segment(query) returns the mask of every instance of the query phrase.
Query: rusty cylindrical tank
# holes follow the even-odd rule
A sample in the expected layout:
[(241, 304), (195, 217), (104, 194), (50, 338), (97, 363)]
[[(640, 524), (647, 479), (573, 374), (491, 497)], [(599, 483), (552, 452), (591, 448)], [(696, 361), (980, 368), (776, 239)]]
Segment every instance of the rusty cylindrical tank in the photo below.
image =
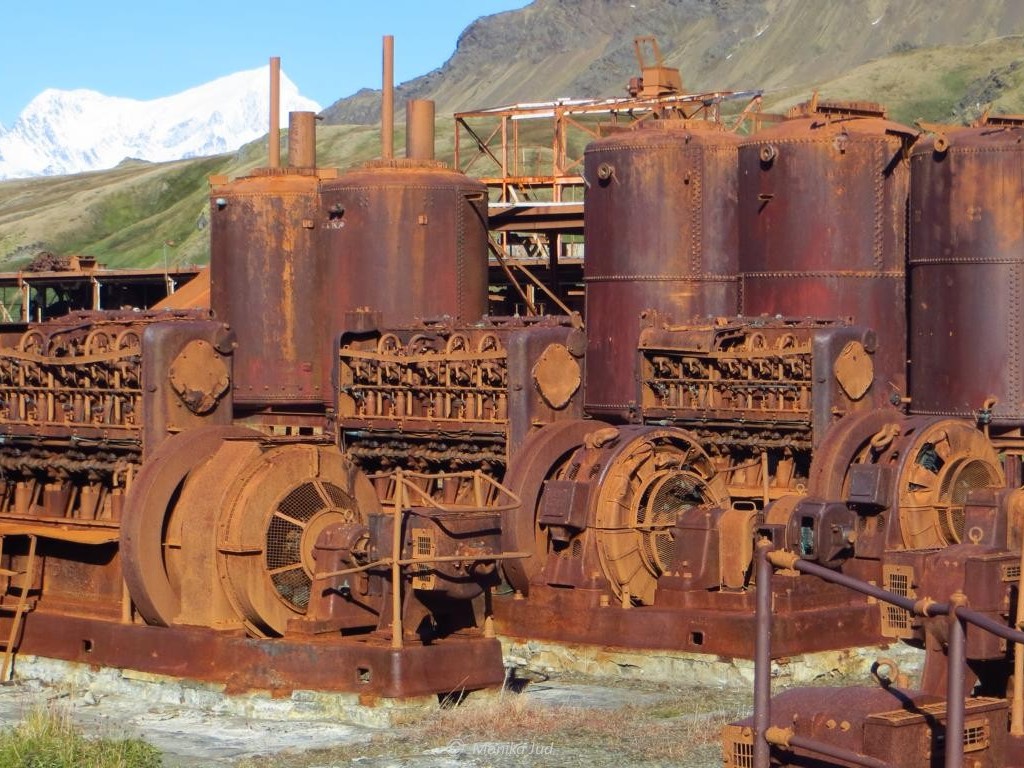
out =
[(315, 169), (315, 139), (312, 121), (299, 112), (290, 131), (292, 143), (288, 168), (263, 168), (237, 180), (211, 179), (211, 309), (234, 330), (239, 344), (234, 354), (235, 402), (240, 404), (331, 403), (331, 378), (334, 334), (343, 322), (345, 308), (337, 303), (337, 285), (324, 279), (328, 272), (322, 233), (329, 222), (321, 211), (320, 188), (324, 178), (334, 178), (336, 171)]
[(487, 190), (481, 183), (434, 161), (394, 159), (372, 162), (323, 185), (322, 195), (327, 224), (329, 268), (326, 279), (343, 290), (345, 303), (379, 312), (385, 325), (403, 324), (421, 318), (446, 316), (475, 321), (487, 312)]
[(905, 282), (907, 197), (910, 183), (905, 151), (916, 132), (884, 118), (884, 111), (876, 105), (831, 104), (755, 134), (739, 147), (739, 184), (741, 311), (745, 315), (777, 314), (814, 317), (852, 317), (855, 323), (875, 329), (879, 341), (874, 363), (886, 386), (878, 388), (880, 396), (905, 393), (906, 345)]
[(921, 141), (911, 153), (910, 251), (909, 272), (910, 310), (910, 408), (913, 413), (976, 417), (991, 397), (996, 401), (990, 411), (993, 424), (1009, 426), (1024, 424), (1024, 386), (1021, 333), (1024, 280), (1024, 128), (1017, 126), (987, 126), (960, 130)]
[(585, 406), (589, 413), (616, 419), (634, 419), (638, 399), (637, 348), (642, 313), (651, 309), (679, 324), (697, 316), (736, 314), (737, 308), (736, 137), (711, 124), (668, 120), (594, 141), (585, 150), (585, 246), (586, 318), (588, 335)]

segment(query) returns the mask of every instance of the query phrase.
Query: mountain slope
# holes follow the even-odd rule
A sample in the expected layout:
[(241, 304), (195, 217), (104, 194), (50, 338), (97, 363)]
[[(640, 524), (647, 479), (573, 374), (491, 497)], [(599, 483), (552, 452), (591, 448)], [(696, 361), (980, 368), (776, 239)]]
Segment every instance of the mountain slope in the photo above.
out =
[[(886, 103), (897, 120), (957, 121), (973, 118), (992, 100), (999, 112), (1024, 113), (1024, 39), (1009, 34), (1024, 28), (1024, 2), (989, 0), (965, 3), (954, 0), (848, 0), (842, 3), (813, 0), (539, 0), (525, 9), (479, 20), (463, 33), (456, 54), (441, 68), (400, 88), (401, 94), (433, 95), (442, 101), (438, 109), (438, 158), (450, 161), (453, 136), (452, 110), (563, 96), (609, 96), (621, 94), (628, 78), (638, 74), (631, 45), (634, 34), (656, 34), (669, 64), (680, 67), (688, 90), (766, 88), (765, 109), (778, 110), (807, 97), (817, 87), (825, 97), (867, 99)], [(164, 164), (126, 164), (109, 171), (0, 183), (0, 269), (17, 268), (39, 251), (92, 254), (110, 266), (154, 266), (162, 263), (165, 241), (170, 264), (203, 263), (209, 259), (208, 230), (204, 229), (209, 174), (240, 175), (267, 161), (262, 139), (230, 155)], [(321, 125), (318, 132), (319, 165), (347, 169), (379, 153), (376, 125)], [(331, 107), (349, 122), (376, 123), (379, 97), (369, 91)], [(396, 146), (402, 146), (402, 128), (397, 126)]]
[[(62, 91), (50, 89), (39, 95), (24, 109), (10, 130), (0, 129), (0, 179), (73, 173), (113, 167), (126, 158), (158, 162), (230, 152), (264, 134), (269, 120), (268, 66), (231, 75), (168, 97), (146, 101), (111, 97), (89, 90)], [(319, 105), (301, 96), (293, 83), (282, 75), (282, 114), (290, 110), (320, 111)]]
[[(681, 68), (685, 88), (690, 91), (763, 89), (769, 91), (821, 85), (870, 60), (919, 48), (970, 44), (1024, 31), (1024, 3), (1007, 0), (880, 0), (647, 0), (537, 0), (526, 8), (480, 19), (465, 30), (454, 54), (441, 68), (398, 87), (397, 104), (408, 98), (435, 98), (439, 114), (516, 102), (557, 98), (622, 95), (628, 77), (639, 73), (632, 46), (634, 35), (656, 35), (667, 64)], [(379, 95), (366, 89), (323, 110), (328, 123), (367, 123), (379, 119)], [(397, 55), (401, 56), (401, 41), (396, 41)]]

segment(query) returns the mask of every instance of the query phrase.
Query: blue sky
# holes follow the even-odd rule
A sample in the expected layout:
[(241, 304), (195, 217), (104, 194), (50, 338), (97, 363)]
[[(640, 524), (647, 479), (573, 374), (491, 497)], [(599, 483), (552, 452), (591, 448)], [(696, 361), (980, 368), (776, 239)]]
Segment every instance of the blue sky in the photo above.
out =
[(169, 95), (231, 73), (263, 66), (270, 56), (281, 56), (283, 69), (304, 95), (326, 105), (363, 87), (379, 87), (381, 74), (381, 37), (387, 33), (395, 35), (395, 80), (402, 83), (441, 65), (453, 53), (459, 34), (474, 18), (528, 5), (528, 0), (320, 0), (289, 2), (258, 0), (179, 0), (170, 3), (154, 0), (88, 2), (84, 0), (20, 0), (5, 4), (0, 61), (0, 122), (8, 128), (31, 99), (47, 87), (64, 89), (87, 88), (113, 96), (147, 99)]

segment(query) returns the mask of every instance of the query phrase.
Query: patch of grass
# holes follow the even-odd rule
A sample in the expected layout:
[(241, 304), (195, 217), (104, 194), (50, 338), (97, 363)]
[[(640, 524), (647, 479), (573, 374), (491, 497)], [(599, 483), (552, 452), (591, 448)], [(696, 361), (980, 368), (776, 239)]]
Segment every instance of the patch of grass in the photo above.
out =
[(140, 740), (123, 738), (94, 740), (86, 739), (72, 722), (67, 712), (56, 706), (34, 709), (16, 726), (0, 731), (0, 768), (156, 768), (162, 764), (160, 753), (156, 748)]

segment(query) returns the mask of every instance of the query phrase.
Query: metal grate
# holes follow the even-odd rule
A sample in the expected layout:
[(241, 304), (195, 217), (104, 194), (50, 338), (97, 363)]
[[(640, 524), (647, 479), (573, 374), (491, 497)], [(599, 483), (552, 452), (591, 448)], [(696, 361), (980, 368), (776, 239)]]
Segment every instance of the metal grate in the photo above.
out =
[(1020, 580), (1021, 570), (1019, 564), (1005, 564), (1001, 566), (1001, 580), (1004, 582), (1012, 582)]
[(304, 536), (310, 522), (320, 513), (337, 508), (349, 510), (352, 504), (351, 497), (340, 488), (330, 483), (318, 481), (308, 481), (297, 486), (280, 501), (268, 524), (265, 539), (265, 562), (272, 583), (279, 596), (297, 610), (303, 612), (308, 608), (313, 576), (303, 563), (303, 547), (312, 547), (313, 542), (304, 542)]
[(416, 535), (416, 548), (415, 557), (424, 558), (431, 556), (433, 553), (433, 541), (431, 535), (421, 534)]
[(278, 511), (284, 515), (303, 522), (307, 522), (318, 512), (327, 506), (327, 501), (318, 489), (319, 483), (311, 482), (306, 482), (291, 491), (278, 505)]
[(964, 752), (971, 752), (980, 751), (988, 748), (990, 742), (989, 731), (989, 723), (987, 719), (977, 719), (977, 720), (966, 721), (964, 731)]
[(658, 576), (669, 568), (675, 550), (674, 539), (670, 530), (675, 524), (681, 512), (707, 502), (702, 483), (695, 477), (685, 472), (673, 472), (654, 485), (649, 499), (643, 499), (637, 509), (637, 527), (643, 531), (641, 540), (646, 558), (655, 568)]
[(953, 468), (944, 474), (941, 484), (939, 498), (948, 502), (948, 508), (939, 511), (942, 533), (948, 543), (958, 543), (963, 541), (965, 522), (965, 505), (969, 492), (976, 489), (990, 487), (998, 485), (998, 478), (993, 476), (993, 472), (987, 462), (976, 460), (969, 460)]
[[(883, 637), (908, 638), (912, 636), (912, 615), (904, 609), (884, 602), (882, 606), (882, 633)], [(913, 581), (913, 569), (908, 566), (898, 566), (891, 565), (883, 567), (883, 585), (886, 590), (902, 597), (915, 597), (912, 587)]]
[(753, 737), (750, 729), (735, 725), (727, 725), (722, 728), (723, 753), (725, 768), (753, 768)]

